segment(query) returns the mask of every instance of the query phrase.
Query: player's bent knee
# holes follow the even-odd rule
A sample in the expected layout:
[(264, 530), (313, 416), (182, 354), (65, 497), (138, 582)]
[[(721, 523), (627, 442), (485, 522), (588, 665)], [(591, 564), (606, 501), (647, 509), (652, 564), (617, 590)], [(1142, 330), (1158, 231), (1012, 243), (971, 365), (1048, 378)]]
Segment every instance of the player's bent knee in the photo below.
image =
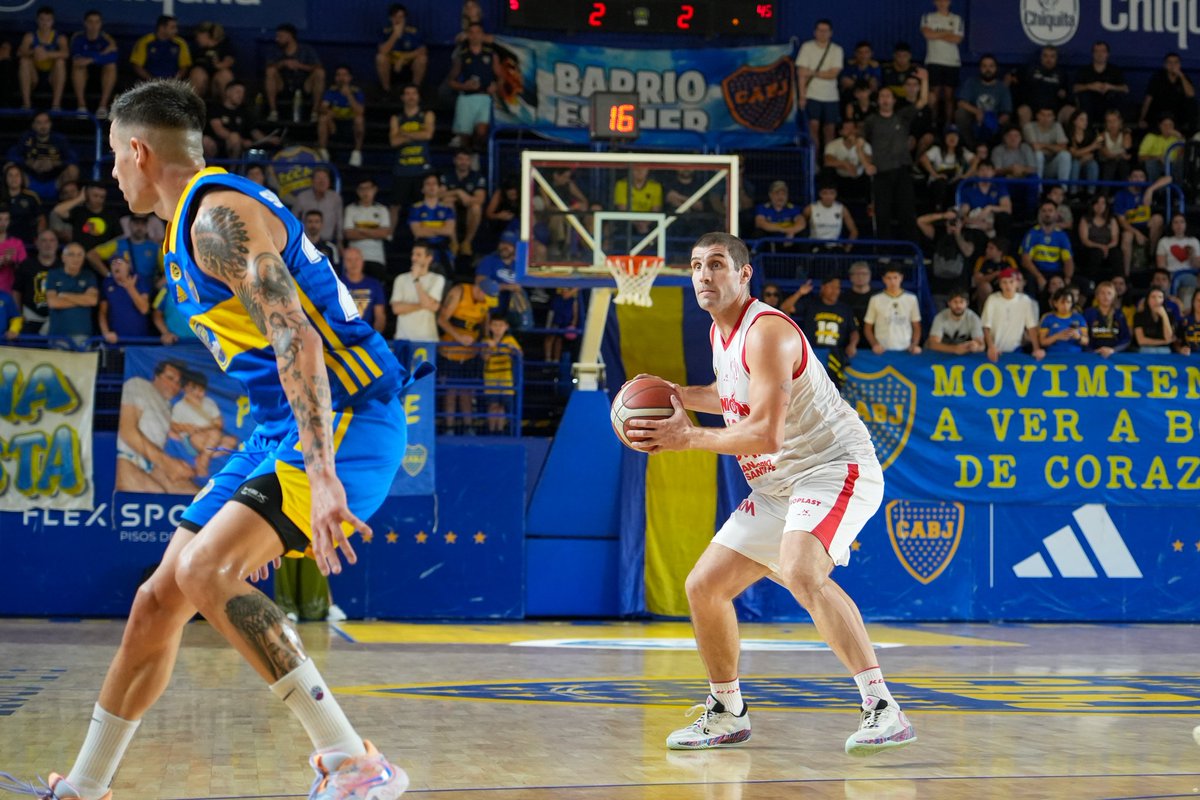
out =
[(813, 569), (808, 565), (799, 564), (786, 566), (781, 569), (781, 578), (785, 585), (801, 605), (807, 608), (811, 607), (815, 597), (819, 594), (829, 576), (820, 570)]

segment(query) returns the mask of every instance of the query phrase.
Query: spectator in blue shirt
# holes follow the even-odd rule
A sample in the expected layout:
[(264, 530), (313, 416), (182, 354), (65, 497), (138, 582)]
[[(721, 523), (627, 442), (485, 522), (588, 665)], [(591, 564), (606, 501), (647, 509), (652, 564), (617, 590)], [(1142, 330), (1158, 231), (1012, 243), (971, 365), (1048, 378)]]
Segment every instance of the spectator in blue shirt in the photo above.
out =
[(98, 321), (101, 335), (110, 345), (131, 337), (149, 337), (152, 331), (150, 320), (150, 297), (153, 287), (148, 279), (133, 272), (130, 264), (120, 257), (114, 257), (109, 264), (110, 273), (103, 281), (100, 295)]
[(1113, 195), (1113, 213), (1121, 230), (1121, 248), (1124, 261), (1124, 270), (1127, 275), (1131, 272), (1134, 245), (1147, 250), (1147, 259), (1152, 259), (1166, 223), (1162, 215), (1152, 211), (1153, 193), (1172, 182), (1171, 176), (1163, 176), (1146, 187), (1146, 172), (1140, 167), (1134, 167), (1129, 174), (1130, 185)]
[(144, 278), (149, 286), (154, 286), (160, 278), (162, 273), (161, 246), (148, 238), (148, 219), (146, 215), (135, 214), (129, 216), (129, 235), (113, 239), (92, 248), (87, 254), (88, 263), (101, 275), (105, 274), (110, 267), (108, 262), (118, 259), (124, 260), (134, 274), (139, 278)]
[(502, 315), (507, 315), (513, 292), (521, 290), (516, 278), (515, 261), (515, 245), (520, 235), (513, 231), (506, 231), (500, 238), (496, 252), (483, 257), (476, 266), (475, 277), (476, 282), (486, 279), (494, 280), (500, 287), (499, 301), (495, 313)]
[(1054, 292), (1051, 298), (1053, 311), (1044, 315), (1040, 323), (1039, 338), (1043, 348), (1050, 354), (1079, 353), (1089, 344), (1089, 326), (1084, 317), (1073, 309), (1074, 296), (1069, 289), (1063, 288)]
[(107, 118), (107, 108), (117, 80), (117, 69), (118, 47), (114, 38), (102, 30), (103, 22), (100, 12), (93, 9), (84, 16), (84, 30), (73, 34), (70, 40), (70, 51), (72, 62), (72, 82), (80, 113), (88, 113), (85, 92), (90, 75), (93, 70), (98, 73), (101, 92), (96, 114), (99, 119)]
[(156, 22), (155, 31), (144, 36), (135, 43), (130, 56), (130, 64), (140, 80), (151, 80), (157, 78), (170, 78), (183, 79), (189, 71), (192, 63), (190, 50), (185, 40), (178, 35), (178, 23), (175, 17), (168, 15), (161, 15)]
[(1013, 109), (1011, 96), (1008, 86), (999, 78), (997, 61), (992, 55), (988, 54), (981, 57), (979, 65), (979, 75), (966, 78), (958, 93), (958, 107), (955, 113), (955, 122), (972, 148), (977, 142), (992, 142), (1001, 129), (1008, 125)]
[(461, 148), (454, 154), (453, 169), (441, 177), (442, 191), (441, 201), (454, 209), (457, 217), (465, 221), (460, 255), (472, 255), (473, 242), (482, 221), (484, 207), (487, 200), (487, 180), (481, 173), (471, 169), (471, 151)]
[(365, 273), (365, 259), (361, 250), (353, 246), (349, 246), (342, 252), (343, 264), (342, 281), (356, 304), (360, 317), (377, 330), (382, 332), (386, 323), (385, 298), (383, 287), (380, 281)]
[(980, 231), (989, 239), (998, 234), (1007, 235), (1012, 212), (1012, 201), (1006, 186), (992, 182), (995, 175), (995, 168), (990, 160), (980, 159), (976, 166), (977, 182), (966, 182), (961, 191), (959, 212), (968, 230)]
[(808, 226), (802, 209), (789, 202), (789, 187), (783, 180), (776, 180), (770, 186), (768, 192), (769, 201), (758, 206), (755, 211), (755, 231), (758, 236), (795, 238)]
[(52, 130), (51, 118), (47, 112), (40, 112), (34, 116), (30, 130), (23, 134), (8, 152), (8, 160), (24, 168), (28, 176), (28, 188), (38, 195), (44, 203), (52, 205), (57, 201), (59, 187), (65, 183), (79, 180), (78, 157), (66, 137)]
[(403, 73), (406, 69), (410, 70), (411, 76), (410, 82), (418, 87), (423, 84), (428, 64), (428, 51), (423, 38), (416, 28), (407, 24), (407, 8), (399, 3), (390, 5), (388, 10), (389, 26), (384, 29), (384, 41), (379, 45), (376, 57), (376, 67), (380, 85), (385, 93), (391, 92), (393, 76)]
[(1087, 324), (1088, 334), (1088, 349), (1104, 358), (1127, 349), (1131, 340), (1131, 335), (1125, 315), (1116, 301), (1116, 289), (1110, 281), (1103, 281), (1095, 288), (1094, 305), (1084, 310), (1084, 318)]
[(1057, 229), (1056, 224), (1058, 213), (1058, 206), (1051, 200), (1045, 200), (1039, 205), (1038, 216), (1038, 226), (1030, 230), (1023, 239), (1019, 249), (1022, 268), (1036, 280), (1039, 291), (1043, 288), (1049, 275), (1060, 274), (1068, 285), (1072, 282), (1074, 271), (1074, 265), (1070, 239), (1066, 233)]
[(869, 41), (864, 40), (858, 42), (855, 46), (852, 59), (844, 65), (839, 80), (843, 106), (853, 101), (855, 87), (860, 83), (866, 84), (872, 95), (879, 89), (882, 79), (882, 72), (880, 64), (873, 59), (873, 50)]
[(328, 143), (330, 138), (335, 132), (339, 123), (351, 122), (354, 147), (347, 164), (352, 167), (360, 167), (362, 163), (362, 149), (365, 133), (365, 96), (361, 89), (352, 83), (353, 78), (350, 70), (347, 66), (341, 65), (335, 68), (333, 85), (322, 95), (318, 112), (317, 136), (320, 155), (324, 161), (329, 161)]
[(426, 243), (444, 256), (457, 250), (457, 239), (454, 210), (440, 202), (441, 184), (437, 174), (428, 174), (422, 182), (422, 201), (412, 206), (408, 215), (408, 222), (413, 236), (417, 241)]
[(85, 254), (82, 246), (73, 242), (64, 247), (62, 253), (62, 267), (51, 271), (46, 279), (46, 293), (49, 310), (49, 335), (71, 337), (78, 343), (94, 334), (93, 323), (93, 310), (99, 303), (99, 291), (96, 276), (92, 271), (83, 269)]
[(491, 117), (493, 96), (496, 89), (495, 52), (484, 42), (485, 36), (481, 23), (473, 22), (468, 25), (466, 45), (454, 58), (448, 81), (450, 88), (458, 92), (452, 128), (455, 137), (454, 146), (461, 146), (468, 138), (475, 152), (482, 152), (486, 146)]
[(21, 334), (24, 323), (23, 315), (14, 297), (10, 292), (0, 290), (0, 329), (5, 339), (10, 340), (14, 339)]

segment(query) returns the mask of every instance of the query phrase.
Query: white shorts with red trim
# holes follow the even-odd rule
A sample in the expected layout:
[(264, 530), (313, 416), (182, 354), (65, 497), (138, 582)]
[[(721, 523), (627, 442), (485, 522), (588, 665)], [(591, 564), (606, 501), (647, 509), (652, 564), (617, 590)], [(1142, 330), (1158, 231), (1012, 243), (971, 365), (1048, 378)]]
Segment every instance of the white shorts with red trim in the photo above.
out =
[(836, 565), (848, 565), (851, 544), (881, 505), (884, 485), (882, 471), (876, 461), (869, 464), (839, 463), (823, 465), (800, 475), (794, 484), (790, 496), (765, 494), (754, 491), (742, 502), (712, 540), (780, 573), (781, 546), (785, 532), (809, 532), (820, 540)]

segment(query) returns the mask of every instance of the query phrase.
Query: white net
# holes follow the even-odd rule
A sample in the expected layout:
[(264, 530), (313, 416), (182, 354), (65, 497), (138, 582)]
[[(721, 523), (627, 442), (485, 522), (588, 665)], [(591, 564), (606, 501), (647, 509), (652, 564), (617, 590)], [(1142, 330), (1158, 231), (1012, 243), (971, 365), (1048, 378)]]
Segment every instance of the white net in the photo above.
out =
[(650, 295), (650, 291), (655, 279), (665, 266), (665, 258), (657, 256), (629, 255), (606, 256), (606, 267), (616, 282), (617, 292), (614, 303), (649, 307), (653, 305)]

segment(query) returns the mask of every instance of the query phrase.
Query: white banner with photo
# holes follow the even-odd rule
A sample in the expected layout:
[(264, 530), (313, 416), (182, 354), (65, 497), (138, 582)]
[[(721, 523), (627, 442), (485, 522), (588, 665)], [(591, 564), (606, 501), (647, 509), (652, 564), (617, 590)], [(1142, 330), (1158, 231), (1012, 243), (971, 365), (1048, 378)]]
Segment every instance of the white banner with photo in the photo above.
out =
[(90, 510), (94, 507), (94, 487), (92, 463), (93, 421), (98, 354), (0, 347), (0, 511), (22, 511), (35, 509)]

